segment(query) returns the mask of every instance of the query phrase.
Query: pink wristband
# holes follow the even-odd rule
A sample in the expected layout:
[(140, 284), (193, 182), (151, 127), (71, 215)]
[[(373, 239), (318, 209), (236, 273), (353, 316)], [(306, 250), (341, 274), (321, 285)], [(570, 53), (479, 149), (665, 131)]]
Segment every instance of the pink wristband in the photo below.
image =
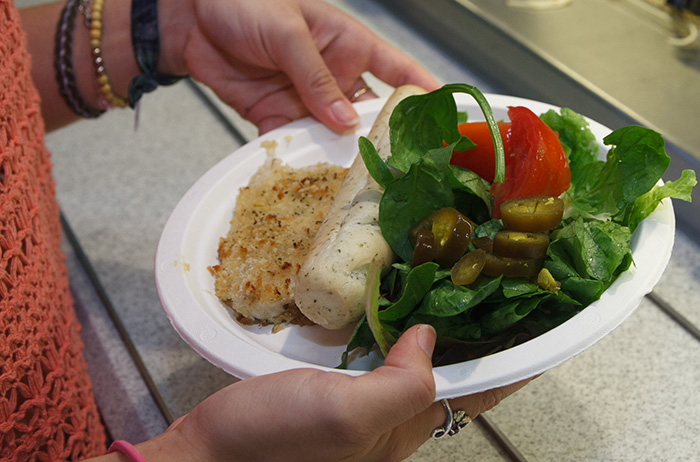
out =
[(108, 449), (107, 453), (111, 453), (117, 451), (121, 452), (129, 458), (133, 462), (146, 462), (146, 460), (142, 457), (138, 451), (134, 446), (127, 442), (122, 440), (117, 440), (112, 443)]

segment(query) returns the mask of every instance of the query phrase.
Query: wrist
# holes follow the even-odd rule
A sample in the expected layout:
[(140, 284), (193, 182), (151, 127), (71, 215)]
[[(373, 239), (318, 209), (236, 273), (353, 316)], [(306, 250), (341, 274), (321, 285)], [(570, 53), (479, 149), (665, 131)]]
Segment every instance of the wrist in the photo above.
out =
[(196, 19), (193, 2), (189, 0), (158, 0), (158, 17), (160, 44), (160, 56), (157, 69), (158, 74), (180, 76), (190, 74), (184, 58), (184, 52), (190, 32), (195, 25)]
[(179, 425), (174, 428), (166, 430), (165, 432), (150, 440), (134, 445), (143, 459), (149, 462), (156, 462), (191, 461), (206, 462), (213, 459), (206, 457), (206, 448), (199, 447), (185, 431), (184, 433)]

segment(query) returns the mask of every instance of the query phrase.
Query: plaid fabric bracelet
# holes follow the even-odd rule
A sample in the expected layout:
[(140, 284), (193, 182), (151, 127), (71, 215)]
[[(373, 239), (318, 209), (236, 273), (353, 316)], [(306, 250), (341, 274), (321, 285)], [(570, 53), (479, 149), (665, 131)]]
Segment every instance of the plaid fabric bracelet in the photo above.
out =
[(68, 0), (61, 13), (56, 29), (54, 55), (54, 67), (60, 94), (73, 112), (85, 118), (96, 118), (106, 111), (91, 105), (82, 97), (77, 87), (72, 59), (72, 35), (75, 23), (75, 19), (80, 5), (80, 0)]
[(143, 74), (135, 76), (129, 83), (128, 90), (128, 99), (130, 105), (133, 109), (143, 95), (156, 89), (158, 85), (168, 85), (173, 84), (184, 77), (156, 74), (156, 69), (158, 62), (160, 50), (157, 14), (157, 0), (133, 0), (131, 7), (131, 23), (132, 43), (136, 60)]

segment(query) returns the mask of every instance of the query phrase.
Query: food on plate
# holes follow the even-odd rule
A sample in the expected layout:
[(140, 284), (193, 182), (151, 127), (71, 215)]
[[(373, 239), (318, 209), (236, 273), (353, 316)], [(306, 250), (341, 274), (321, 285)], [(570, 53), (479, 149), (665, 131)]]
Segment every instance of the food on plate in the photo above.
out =
[(215, 294), (221, 301), (233, 309), (239, 322), (246, 324), (289, 324), (307, 325), (312, 323), (297, 308), (293, 300), (295, 277), (310, 246), (312, 240), (331, 205), (332, 199), (346, 175), (347, 169), (340, 166), (323, 163), (301, 168), (294, 168), (273, 157), (268, 157), (252, 178), (247, 186), (240, 189), (228, 235), (220, 239), (218, 251), (219, 264), (209, 268), (215, 278)]
[[(660, 134), (637, 125), (616, 130), (601, 140), (608, 148), (607, 156), (598, 158), (599, 145), (584, 118), (569, 109), (551, 110), (538, 116), (526, 107), (508, 107), (509, 120), (497, 123), (479, 91), (468, 85), (452, 84), (430, 93), (399, 102), (390, 119), (391, 156), (378, 156), (370, 143), (360, 140), (361, 153), (370, 173), (384, 190), (377, 214), (382, 235), (399, 258), (389, 272), (370, 271), (364, 317), (356, 326), (340, 364), (345, 367), (352, 352), (376, 348), (385, 355), (402, 332), (414, 324), (427, 323), (436, 327), (438, 338), (433, 360), (436, 366), (472, 359), (507, 349), (535, 337), (563, 323), (596, 300), (633, 263), (631, 241), (635, 229), (666, 197), (690, 201), (696, 173), (686, 169), (677, 181), (659, 182), (669, 163)], [(462, 121), (453, 94), (465, 92), (476, 99), (488, 123)], [(457, 234), (463, 236), (459, 248), (449, 243), (450, 259), (436, 251)], [(470, 232), (457, 232), (457, 222), (472, 222)]]
[[(486, 99), (475, 87), (452, 83), (428, 94), (416, 87), (399, 87), (380, 112), (368, 137), (358, 139), (359, 153), (328, 209), (315, 220), (319, 230), (304, 255), (296, 253), (298, 265), (285, 274), (284, 291), (277, 290), (253, 312), (244, 305), (256, 294), (244, 293), (235, 301), (228, 300), (243, 321), (260, 323), (288, 321), (290, 314), (332, 330), (355, 324), (339, 367), (347, 367), (356, 350), (387, 352), (402, 332), (418, 322), (432, 324), (438, 335), (433, 364), (444, 365), (484, 356), (515, 346), (562, 324), (594, 301), (624, 272), (634, 265), (631, 242), (636, 229), (664, 198), (690, 200), (696, 173), (686, 169), (677, 181), (659, 181), (669, 163), (660, 134), (637, 125), (620, 129), (597, 141), (583, 117), (566, 108), (537, 115), (526, 107), (508, 107), (509, 120), (497, 121)], [(278, 273), (263, 258), (272, 258), (264, 251), (253, 260), (240, 252), (226, 265), (244, 274)], [(475, 115), (458, 112), (454, 93), (466, 93), (476, 100), (486, 122), (465, 120)], [(221, 243), (222, 264), (213, 269), (218, 279), (224, 261), (237, 247)], [(276, 239), (284, 239), (285, 229), (268, 229)], [(252, 221), (242, 233), (249, 238), (258, 224)], [(250, 283), (256, 290), (273, 288), (259, 280)], [(216, 293), (225, 301), (224, 289)], [(607, 155), (597, 154), (606, 145)], [(310, 226), (307, 238), (315, 233)]]
[[(296, 277), (294, 298), (301, 312), (312, 321), (328, 329), (339, 329), (357, 321), (365, 313), (363, 300), (367, 281), (367, 273), (371, 262), (375, 261), (382, 270), (388, 270), (396, 257), (394, 253), (382, 236), (377, 220), (379, 203), (383, 191), (369, 173), (361, 157), (357, 156), (310, 248), (308, 255)], [(389, 118), (395, 106), (404, 99), (425, 92), (415, 85), (398, 87), (385, 104), (372, 127), (367, 139), (375, 146), (378, 157), (386, 157), (390, 154)]]

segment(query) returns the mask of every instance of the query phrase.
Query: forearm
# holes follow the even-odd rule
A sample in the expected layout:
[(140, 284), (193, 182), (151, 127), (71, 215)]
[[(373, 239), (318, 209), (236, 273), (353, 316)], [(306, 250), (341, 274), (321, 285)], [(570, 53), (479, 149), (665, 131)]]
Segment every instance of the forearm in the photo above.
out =
[[(60, 95), (54, 65), (55, 31), (64, 3), (58, 2), (20, 10), (23, 28), (26, 32), (29, 51), (32, 56), (32, 77), (42, 99), (41, 107), (47, 130), (55, 129), (75, 120), (79, 117), (71, 109)], [(129, 80), (140, 72), (135, 60), (131, 42), (130, 21), (131, 0), (105, 0), (103, 12), (102, 42), (102, 55), (111, 86), (116, 95), (126, 97)], [(95, 107), (99, 107), (100, 92), (93, 60), (88, 29), (83, 15), (78, 12), (72, 33), (72, 61), (77, 87), (84, 100)]]

